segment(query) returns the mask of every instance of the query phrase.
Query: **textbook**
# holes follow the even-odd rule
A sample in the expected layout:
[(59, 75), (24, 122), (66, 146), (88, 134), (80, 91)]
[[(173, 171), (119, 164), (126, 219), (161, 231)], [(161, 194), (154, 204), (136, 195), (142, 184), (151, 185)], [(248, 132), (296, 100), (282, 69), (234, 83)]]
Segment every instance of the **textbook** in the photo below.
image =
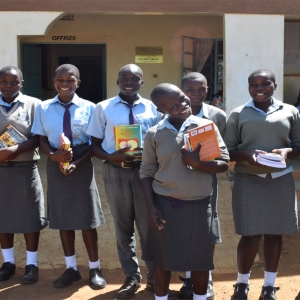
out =
[(190, 145), (191, 149), (195, 149), (198, 145), (199, 143), (201, 144), (200, 155), (200, 160), (203, 161), (209, 161), (213, 160), (221, 155), (219, 146), (214, 126), (215, 126), (213, 122), (210, 123), (190, 130), (188, 130)]
[(283, 159), (281, 155), (274, 153), (258, 153), (257, 156), (257, 162), (263, 165), (278, 168), (286, 168), (286, 163)]
[(0, 149), (10, 147), (21, 143), (28, 140), (27, 137), (20, 132), (14, 127), (12, 125), (8, 125), (7, 128), (7, 129), (0, 137)]
[[(59, 149), (63, 150), (67, 150), (70, 149), (71, 145), (71, 143), (68, 137), (65, 136), (64, 133), (61, 133), (59, 137)], [(65, 163), (60, 163), (60, 164), (63, 168), (65, 171), (69, 166), (69, 162), (63, 162)]]
[(143, 146), (142, 145), (142, 136), (141, 125), (135, 124), (131, 125), (123, 125), (115, 126), (114, 129), (114, 134), (116, 147), (116, 151), (130, 146), (131, 148), (127, 151), (126, 152), (127, 154), (137, 156), (141, 156), (142, 152), (142, 150), (134, 150), (135, 148)]

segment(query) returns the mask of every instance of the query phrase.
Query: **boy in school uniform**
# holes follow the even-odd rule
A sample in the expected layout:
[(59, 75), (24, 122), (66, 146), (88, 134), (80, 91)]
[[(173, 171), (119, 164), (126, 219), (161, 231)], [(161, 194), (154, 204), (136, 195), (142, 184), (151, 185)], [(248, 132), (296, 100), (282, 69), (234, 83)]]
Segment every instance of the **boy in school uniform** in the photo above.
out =
[[(224, 111), (216, 107), (209, 105), (204, 102), (206, 98), (208, 90), (207, 81), (203, 74), (196, 72), (190, 72), (182, 78), (181, 89), (190, 99), (191, 103), (192, 114), (195, 116), (213, 121), (218, 128), (223, 139), (226, 127), (226, 115)], [(218, 192), (217, 179), (215, 174), (213, 174), (213, 192), (211, 202), (213, 214), (212, 223), (212, 250), (214, 254), (215, 244), (221, 243), (220, 225), (217, 210), (217, 200)], [(193, 299), (193, 288), (191, 280), (191, 275), (188, 270), (186, 273), (186, 278), (179, 277), (184, 283), (180, 290), (180, 294), (183, 299)], [(209, 282), (207, 292), (207, 300), (213, 300), (214, 298), (213, 283), (211, 274), (211, 270), (209, 273)]]
[[(141, 285), (141, 275), (136, 254), (136, 242), (134, 232), (134, 225), (135, 223), (140, 237), (142, 251), (144, 251), (147, 228), (147, 212), (145, 199), (143, 194), (139, 172), (141, 161), (133, 160), (134, 157), (125, 153), (129, 149), (126, 148), (116, 151), (113, 128), (118, 125), (139, 124), (142, 126), (142, 140), (149, 128), (157, 124), (162, 119), (162, 114), (157, 112), (156, 108), (152, 102), (141, 97), (138, 93), (143, 83), (143, 72), (137, 65), (129, 64), (121, 68), (118, 75), (117, 84), (121, 90), (116, 97), (98, 103), (86, 134), (91, 135), (93, 140), (93, 152), (96, 157), (105, 161), (103, 165), (103, 176), (106, 192), (116, 227), (117, 246), (119, 258), (123, 271), (126, 276), (125, 282), (118, 291), (117, 297), (125, 299), (131, 298)], [(154, 264), (152, 261), (146, 261), (147, 271), (147, 288), (154, 290), (153, 272)], [(126, 168), (124, 168), (124, 162), (126, 162)]]
[[(214, 161), (206, 162), (199, 159), (200, 144), (193, 152), (187, 151), (184, 146), (184, 135), (189, 130), (197, 127), (211, 124), (210, 121), (193, 116), (190, 105), (190, 99), (177, 87), (171, 84), (164, 83), (155, 87), (151, 94), (151, 98), (159, 111), (168, 116), (149, 130), (145, 137), (141, 169), (140, 173), (147, 203), (149, 227), (147, 234), (147, 245), (146, 250), (143, 254), (143, 259), (155, 261), (154, 277), (155, 283), (155, 300), (164, 300), (168, 299), (168, 289), (171, 275), (171, 271), (182, 271), (191, 270), (191, 279), (194, 291), (192, 300), (207, 300), (207, 290), (209, 275), (209, 270), (213, 270), (213, 262), (211, 244), (211, 229), (212, 209), (211, 205), (212, 183), (212, 174), (227, 171), (229, 157), (227, 149), (216, 127), (211, 127), (215, 132), (220, 147), (221, 155)], [(193, 170), (189, 169), (186, 165), (193, 166)]]

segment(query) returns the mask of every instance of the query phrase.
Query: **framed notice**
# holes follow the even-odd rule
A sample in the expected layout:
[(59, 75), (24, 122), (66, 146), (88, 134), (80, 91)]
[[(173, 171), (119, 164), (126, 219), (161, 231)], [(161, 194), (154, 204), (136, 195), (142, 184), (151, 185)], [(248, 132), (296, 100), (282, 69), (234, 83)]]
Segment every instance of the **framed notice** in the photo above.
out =
[(300, 74), (300, 23), (298, 22), (286, 22), (285, 24), (284, 41), (284, 74), (287, 76), (295, 76), (295, 75), (299, 76)]
[(163, 48), (161, 47), (136, 47), (135, 50), (135, 63), (163, 63)]

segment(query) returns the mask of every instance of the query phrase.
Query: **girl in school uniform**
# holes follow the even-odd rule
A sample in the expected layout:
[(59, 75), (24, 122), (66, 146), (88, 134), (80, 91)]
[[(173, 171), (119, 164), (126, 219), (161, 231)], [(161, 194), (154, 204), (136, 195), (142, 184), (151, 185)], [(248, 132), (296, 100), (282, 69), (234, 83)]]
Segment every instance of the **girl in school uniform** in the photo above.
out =
[[(238, 276), (232, 299), (247, 299), (249, 288), (248, 284), (251, 270), (262, 236), (264, 236), (264, 250), (265, 270), (264, 282), (259, 300), (268, 300), (277, 299), (275, 294), (278, 288), (274, 287), (282, 246), (282, 235), (298, 233), (297, 204), (291, 164), (288, 159), (299, 156), (300, 136), (300, 123), (299, 114), (296, 108), (275, 99), (273, 93), (276, 88), (275, 73), (264, 69), (252, 72), (248, 78), (249, 86), (249, 92), (252, 99), (244, 105), (240, 106), (231, 112), (226, 126), (225, 141), (229, 151), (231, 161), (235, 161), (236, 178), (234, 183), (232, 198), (233, 213), (236, 233), (242, 236), (238, 246)], [(255, 158), (259, 152), (274, 152), (280, 154), (287, 164), (286, 168), (281, 169), (260, 165)]]
[(43, 190), (37, 166), (37, 162), (40, 158), (38, 150), (38, 136), (32, 136), (31, 129), (34, 118), (34, 113), (37, 106), (41, 101), (35, 98), (23, 95), (20, 91), (23, 85), (23, 76), (21, 70), (11, 65), (0, 69), (0, 134), (2, 134), (7, 130), (7, 126), (11, 125), (21, 133), (26, 136), (27, 140), (17, 145), (0, 149), (0, 191), (1, 195), (0, 200), (0, 243), (3, 256), (4, 262), (0, 270), (0, 281), (8, 280), (15, 273), (14, 252), (14, 233), (23, 233), (25, 239), (27, 254), (27, 258), (24, 275), (20, 281), (24, 284), (32, 284), (37, 282), (39, 274), (37, 258), (40, 231), (47, 226), (47, 222), (44, 209), (44, 199)]
[[(212, 174), (227, 171), (229, 156), (225, 145), (217, 128), (215, 128), (221, 154), (214, 162), (204, 162), (199, 160), (199, 154), (200, 146), (190, 153), (184, 149), (184, 135), (188, 130), (199, 126), (210, 125), (210, 121), (192, 115), (189, 98), (176, 86), (164, 83), (155, 87), (151, 94), (151, 98), (158, 111), (168, 116), (155, 126), (149, 129), (145, 137), (140, 173), (147, 205), (149, 225), (147, 235), (146, 250), (143, 254), (143, 259), (155, 261), (154, 274), (154, 288), (156, 300), (167, 300), (171, 271), (182, 271), (191, 270), (191, 278), (194, 292), (193, 300), (206, 300), (209, 275), (209, 270), (213, 270), (213, 261), (211, 245), (212, 234), (211, 227), (212, 212), (211, 207), (212, 183)], [(194, 170), (188, 169), (187, 165), (193, 166)]]
[[(75, 93), (80, 84), (79, 70), (74, 65), (66, 64), (58, 67), (55, 72), (54, 86), (58, 94), (55, 98), (45, 101), (37, 108), (32, 132), (39, 135), (41, 149), (48, 155), (47, 168), (48, 191), (47, 192), (49, 228), (59, 230), (66, 261), (66, 270), (53, 284), (57, 287), (65, 287), (82, 278), (77, 267), (75, 251), (75, 230), (82, 230), (82, 234), (89, 258), (89, 268), (90, 288), (99, 289), (106, 287), (106, 283), (102, 275), (98, 256), (97, 235), (96, 228), (104, 222), (99, 195), (96, 184), (91, 157), (91, 138), (85, 133), (94, 109), (95, 105), (89, 101), (79, 98)], [(70, 151), (59, 149), (59, 135), (64, 132), (70, 138), (72, 147)], [(60, 163), (70, 162), (69, 167), (65, 170), (61, 167)]]

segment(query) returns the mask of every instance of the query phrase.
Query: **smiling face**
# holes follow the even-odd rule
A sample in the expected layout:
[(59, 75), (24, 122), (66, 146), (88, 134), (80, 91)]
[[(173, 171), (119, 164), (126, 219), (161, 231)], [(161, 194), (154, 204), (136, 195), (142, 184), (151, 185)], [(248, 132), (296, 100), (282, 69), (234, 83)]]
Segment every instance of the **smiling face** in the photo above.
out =
[(207, 83), (206, 79), (204, 77), (202, 78), (188, 79), (183, 82), (182, 91), (189, 97), (192, 106), (202, 106), (203, 101), (206, 99), (207, 94), (208, 90)]
[(254, 101), (259, 102), (266, 102), (270, 100), (271, 100), (273, 93), (277, 86), (275, 82), (274, 82), (269, 74), (265, 73), (259, 73), (261, 74), (256, 74), (252, 75), (249, 79), (249, 92)]
[(0, 91), (2, 95), (3, 100), (8, 103), (10, 103), (14, 101), (14, 100), (19, 94), (24, 82), (20, 73), (13, 69), (12, 69), (5, 71), (0, 77)]
[(131, 64), (123, 67), (119, 72), (118, 78), (117, 81), (117, 85), (119, 86), (121, 95), (125, 96), (125, 98), (128, 97), (136, 97), (137, 93), (139, 92), (140, 88), (143, 84), (143, 74), (141, 70), (138, 66)]
[(173, 90), (167, 92), (153, 99), (152, 98), (153, 103), (157, 106), (157, 110), (163, 113), (169, 115), (169, 120), (172, 122), (184, 121), (192, 114), (191, 105), (190, 99), (178, 88), (174, 86)]
[(63, 102), (66, 103), (70, 102), (74, 96), (76, 90), (79, 86), (81, 81), (78, 78), (78, 74), (73, 70), (64, 70), (64, 69), (59, 71), (55, 74), (55, 78), (53, 80), (54, 86), (58, 94), (59, 99)]

